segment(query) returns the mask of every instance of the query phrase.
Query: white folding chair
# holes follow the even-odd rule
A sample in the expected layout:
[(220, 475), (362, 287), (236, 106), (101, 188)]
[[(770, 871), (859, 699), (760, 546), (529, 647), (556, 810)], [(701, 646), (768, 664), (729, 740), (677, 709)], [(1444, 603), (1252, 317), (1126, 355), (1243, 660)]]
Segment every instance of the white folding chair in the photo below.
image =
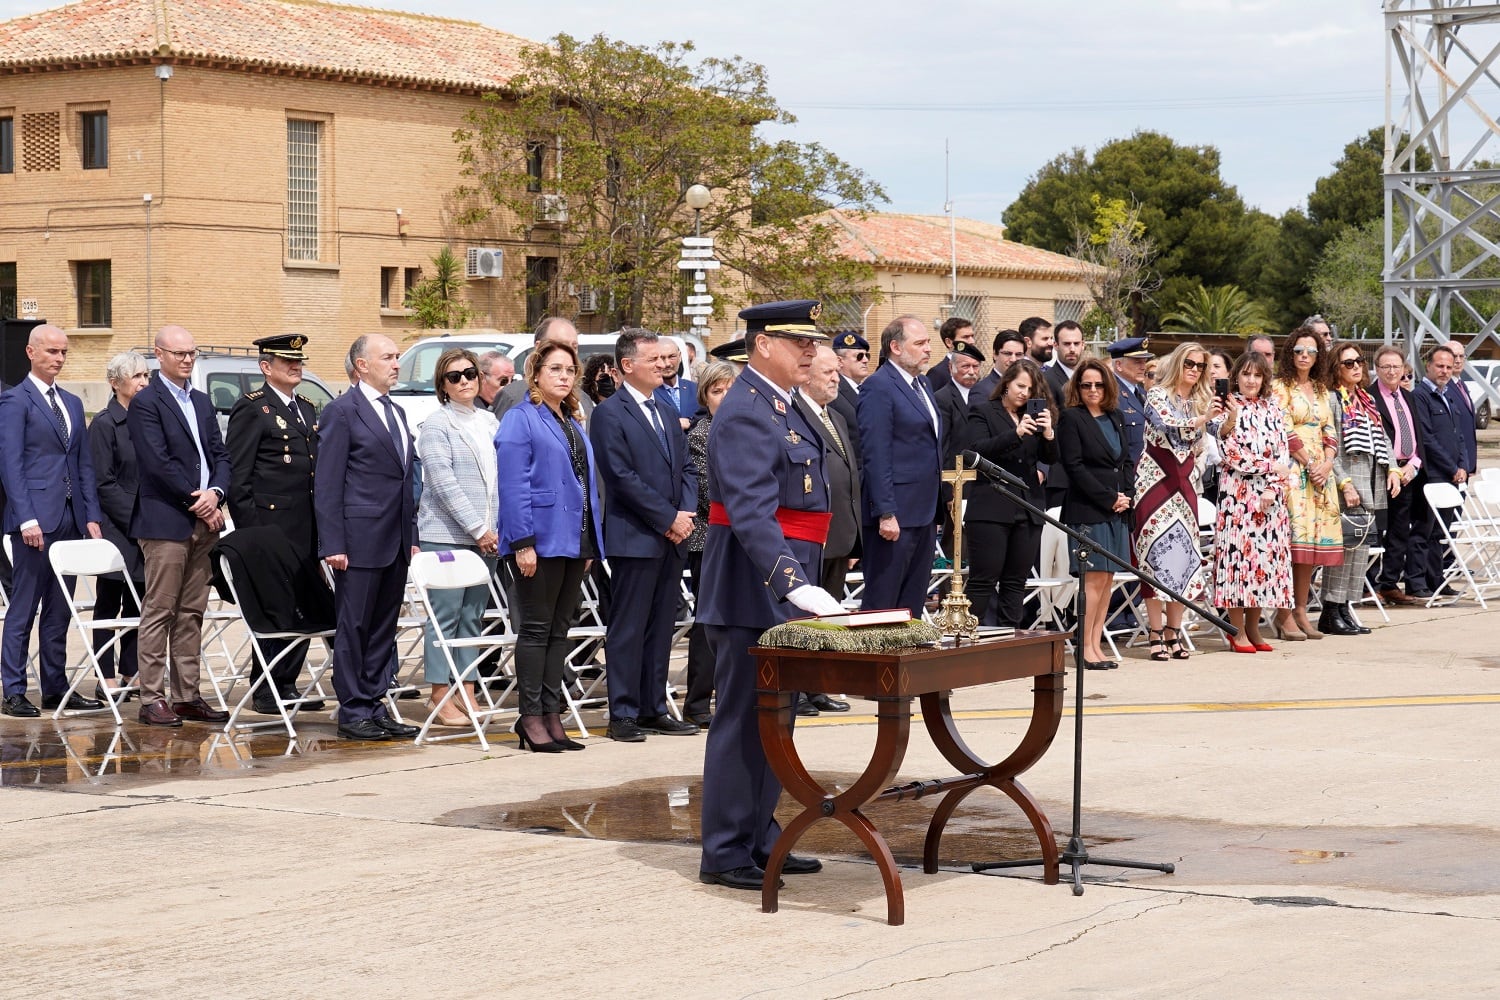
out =
[[(259, 676), (230, 708), (230, 716), (224, 727), (225, 733), (283, 726), (289, 739), (296, 738), (294, 718), (305, 702), (324, 699), (328, 696), (321, 686), (321, 679), (332, 663), (334, 629), (262, 631), (252, 627), (248, 617), (243, 617), (248, 594), (237, 587), (229, 560), (220, 558), (219, 564), (235, 605), (241, 611), (250, 647), (253, 662), (263, 663), (264, 667)], [(284, 698), (273, 679), (274, 669), (282, 659), (303, 647), (301, 642), (289, 642), (274, 657), (266, 658), (262, 642), (276, 639), (307, 640), (307, 656), (306, 663), (309, 679), (293, 698)], [(253, 722), (240, 722), (240, 718), (252, 703), (256, 691), (262, 687), (277, 706), (277, 719)], [(322, 640), (325, 655), (319, 661), (312, 656), (314, 639)], [(238, 673), (233, 679), (242, 679)]]
[[(517, 637), (510, 633), (491, 633), (468, 637), (447, 636), (432, 609), (431, 594), (441, 591), (459, 591), (478, 586), (488, 587), (494, 601), (499, 601), (489, 569), (477, 553), (467, 549), (419, 552), (411, 561), (409, 577), (435, 635), (434, 644), (447, 662), (450, 681), (447, 693), (432, 707), (414, 742), (418, 744), (464, 738), (466, 733), (429, 735), (437, 718), (470, 681), (476, 681), (479, 696), (476, 706), (467, 712), (471, 730), (485, 751), (491, 749), (485, 733), (495, 715), (518, 714), (517, 710), (500, 707), (502, 701), (515, 687), (514, 674), (508, 670), (489, 678), (479, 675), (474, 664), (483, 656), (498, 651), (508, 660), (513, 657)], [(452, 654), (456, 649), (471, 650), (475, 655), (469, 666), (460, 670)], [(491, 686), (497, 683), (505, 684), (499, 698), (494, 697)]]
[[(1064, 625), (1063, 612), (1072, 607), (1078, 583), (1069, 573), (1068, 538), (1053, 524), (1044, 524), (1042, 528), (1038, 566), (1033, 575), (1026, 580), (1027, 600), (1034, 598), (1038, 601), (1038, 612), (1033, 622), (1027, 627), (1034, 629), (1049, 623), (1058, 631), (1067, 631)], [(1047, 512), (1051, 517), (1060, 518), (1061, 507), (1052, 507)]]
[[(92, 597), (85, 601), (75, 600), (73, 583), (76, 577), (89, 580), (88, 593), (93, 594), (92, 580), (103, 575), (119, 572), (138, 608), (140, 603), (122, 555), (112, 542), (101, 538), (54, 542), (48, 549), (49, 563), (68, 603), (70, 617), (82, 640), (83, 656), (69, 670), (71, 677), (69, 685), (53, 715), (54, 719), (85, 713), (68, 710), (65, 705), (88, 677), (94, 678), (98, 686), (107, 690), (103, 706), (95, 711), (110, 711), (117, 726), (123, 722), (117, 705), (133, 687), (110, 688), (99, 662), (100, 653), (113, 650), (118, 660), (120, 644), (128, 632), (139, 628), (140, 616), (95, 619), (92, 612), (94, 604)], [(110, 632), (107, 642), (96, 650), (94, 643), (94, 632)]]
[(1500, 591), (1500, 576), (1494, 554), (1500, 547), (1500, 539), (1493, 527), (1482, 520), (1466, 519), (1464, 515), (1464, 498), (1453, 483), (1429, 483), (1424, 486), (1424, 495), (1438, 522), (1443, 542), (1448, 548), (1451, 558), (1439, 587), (1425, 605), (1453, 604), (1458, 598), (1456, 585), (1461, 581), (1466, 583), (1474, 599), (1487, 611), (1486, 592)]

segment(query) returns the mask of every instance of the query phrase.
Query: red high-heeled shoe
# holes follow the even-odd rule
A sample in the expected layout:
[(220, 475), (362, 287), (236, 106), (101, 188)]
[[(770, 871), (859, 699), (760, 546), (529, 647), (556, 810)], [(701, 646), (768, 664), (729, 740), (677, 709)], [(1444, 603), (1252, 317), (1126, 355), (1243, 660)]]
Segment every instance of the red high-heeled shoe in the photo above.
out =
[(1229, 637), (1229, 643), (1230, 649), (1234, 652), (1252, 654), (1258, 651), (1257, 645), (1247, 643), (1243, 646), (1238, 643), (1234, 637)]

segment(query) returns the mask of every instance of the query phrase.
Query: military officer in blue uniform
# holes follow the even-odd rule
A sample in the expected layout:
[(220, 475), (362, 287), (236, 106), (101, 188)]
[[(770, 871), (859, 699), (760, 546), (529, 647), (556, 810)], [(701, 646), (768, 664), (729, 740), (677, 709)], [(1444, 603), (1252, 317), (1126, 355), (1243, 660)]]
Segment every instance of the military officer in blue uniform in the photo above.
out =
[(1150, 352), (1148, 338), (1132, 337), (1114, 341), (1105, 347), (1112, 359), (1112, 366), (1118, 382), (1119, 394), (1118, 407), (1124, 419), (1126, 443), (1133, 464), (1138, 464), (1144, 448), (1144, 431), (1146, 418), (1145, 389), (1143, 383), (1147, 363), (1155, 356)]
[[(310, 564), (316, 560), (315, 518), (313, 507), (313, 474), (316, 456), (317, 415), (311, 403), (296, 395), (296, 387), (301, 383), (307, 338), (300, 334), (283, 334), (254, 340), (265, 384), (241, 396), (230, 411), (225, 439), (232, 466), (231, 489), (226, 497), (236, 529), (271, 525), (281, 530)], [(307, 641), (298, 641), (299, 649), (285, 655), (273, 670), (273, 681), (284, 698), (296, 697), (296, 681), (305, 661)], [(254, 707), (266, 715), (278, 712), (271, 692), (263, 688), (255, 690)], [(276, 657), (292, 640), (266, 640), (262, 644), (268, 658)], [(321, 701), (309, 701), (301, 707), (314, 711), (323, 707)], [(252, 678), (259, 678), (262, 664), (252, 664)]]
[[(815, 327), (819, 304), (809, 299), (760, 305), (745, 310), (747, 366), (728, 390), (714, 418), (708, 441), (711, 505), (696, 618), (704, 626), (716, 659), (717, 707), (705, 750), (701, 826), (700, 882), (741, 889), (760, 890), (765, 866), (780, 830), (773, 814), (782, 787), (766, 763), (758, 730), (755, 665), (748, 651), (764, 630), (794, 617), (842, 612), (841, 604), (819, 586), (822, 549), (831, 515), (819, 433), (792, 404), (791, 390), (808, 382), (818, 343), (828, 340)], [(790, 875), (818, 872), (822, 866), (818, 859), (788, 856), (783, 872)]]

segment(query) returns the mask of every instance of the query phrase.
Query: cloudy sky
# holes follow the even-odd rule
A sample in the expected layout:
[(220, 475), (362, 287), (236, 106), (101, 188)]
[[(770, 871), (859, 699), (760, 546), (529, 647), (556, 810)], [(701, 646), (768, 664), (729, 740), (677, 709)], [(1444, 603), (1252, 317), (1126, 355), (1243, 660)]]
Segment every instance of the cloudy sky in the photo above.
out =
[[(944, 143), (951, 147), (951, 187), (958, 214), (994, 222), (1041, 164), (1075, 145), (1091, 149), (1142, 128), (1161, 131), (1180, 143), (1214, 145), (1223, 153), (1223, 175), (1250, 204), (1276, 214), (1302, 203), (1316, 178), (1328, 172), (1345, 143), (1383, 122), (1384, 37), (1380, 0), (925, 0), (742, 0), (734, 4), (553, 0), (532, 4), (501, 4), (476, 0), (361, 0), (366, 4), (467, 19), (540, 41), (563, 31), (580, 38), (599, 33), (637, 44), (692, 40), (704, 55), (739, 56), (766, 65), (776, 99), (799, 118), (793, 137), (822, 143), (878, 180), (890, 194), (892, 211), (940, 213), (944, 202)], [(0, 0), (0, 20), (54, 6), (49, 0)]]

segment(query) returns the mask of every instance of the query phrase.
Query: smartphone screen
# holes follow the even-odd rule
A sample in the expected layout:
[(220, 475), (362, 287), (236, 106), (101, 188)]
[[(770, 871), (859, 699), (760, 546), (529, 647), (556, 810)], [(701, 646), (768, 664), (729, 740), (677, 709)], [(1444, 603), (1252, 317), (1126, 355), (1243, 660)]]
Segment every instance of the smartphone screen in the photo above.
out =
[(1216, 378), (1214, 381), (1214, 392), (1221, 400), (1226, 399), (1229, 393), (1230, 381), (1226, 378)]

